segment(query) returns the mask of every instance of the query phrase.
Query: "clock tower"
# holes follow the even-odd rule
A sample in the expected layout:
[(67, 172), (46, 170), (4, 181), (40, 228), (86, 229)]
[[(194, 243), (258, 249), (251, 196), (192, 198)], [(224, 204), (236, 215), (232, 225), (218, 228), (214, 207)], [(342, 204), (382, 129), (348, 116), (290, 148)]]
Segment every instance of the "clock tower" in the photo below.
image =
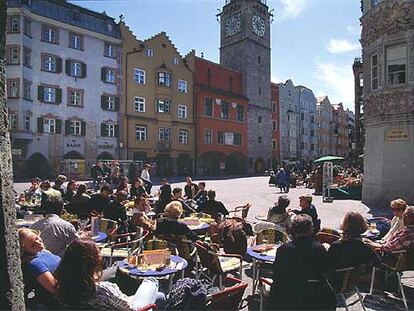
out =
[(224, 66), (239, 71), (243, 74), (243, 87), (244, 95), (249, 99), (248, 118), (248, 136), (247, 140), (249, 157), (247, 166), (250, 173), (261, 173), (271, 166), (272, 150), (272, 113), (270, 79), (270, 24), (271, 14), (265, 0), (227, 0), (220, 14), (221, 33), (220, 48), (220, 63)]

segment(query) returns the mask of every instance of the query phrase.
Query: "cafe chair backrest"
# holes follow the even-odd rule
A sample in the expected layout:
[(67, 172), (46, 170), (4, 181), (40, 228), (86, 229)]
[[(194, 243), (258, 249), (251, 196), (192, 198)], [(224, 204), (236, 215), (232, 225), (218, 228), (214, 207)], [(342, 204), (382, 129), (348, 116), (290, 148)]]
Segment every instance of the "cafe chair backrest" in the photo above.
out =
[(187, 260), (192, 260), (192, 259), (195, 254), (195, 248), (192, 243), (186, 236), (182, 235), (174, 235), (170, 234), (172, 235), (166, 235), (159, 236), (157, 237), (163, 240), (167, 241), (168, 247), (170, 250), (172, 254), (178, 255)]
[(270, 228), (262, 230), (256, 234), (256, 244), (275, 244), (279, 242), (285, 243), (289, 240), (286, 234), (281, 231), (278, 230), (273, 228)]
[(331, 279), (330, 280), (330, 284), (334, 287), (335, 292), (339, 293), (343, 293), (359, 283), (360, 277), (365, 269), (367, 265), (359, 265), (354, 267), (346, 267), (338, 269), (335, 269)]
[(213, 294), (209, 297), (210, 301), (208, 306), (208, 310), (239, 310), (241, 300), (246, 289), (248, 285), (247, 282), (231, 277), (227, 276), (224, 281), (225, 288), (222, 290)]
[(194, 243), (197, 250), (201, 265), (208, 269), (210, 273), (215, 274), (222, 274), (223, 272), (219, 259), (218, 255), (212, 246), (207, 243), (201, 241), (197, 241)]
[(340, 239), (340, 237), (336, 235), (328, 233), (322, 232), (318, 232), (316, 235), (318, 240), (321, 244), (325, 243), (330, 245), (334, 242)]
[(397, 261), (395, 266), (395, 270), (398, 272), (409, 271), (414, 271), (414, 248), (411, 248), (406, 250), (400, 251), (394, 255), (398, 255)]
[(154, 250), (168, 248), (168, 243), (166, 240), (156, 239), (155, 238), (153, 239), (147, 240), (145, 245), (145, 249), (148, 250)]
[(118, 225), (116, 221), (109, 219), (104, 218), (100, 218), (99, 229), (99, 231), (103, 232), (108, 234), (108, 236), (112, 236), (117, 231)]

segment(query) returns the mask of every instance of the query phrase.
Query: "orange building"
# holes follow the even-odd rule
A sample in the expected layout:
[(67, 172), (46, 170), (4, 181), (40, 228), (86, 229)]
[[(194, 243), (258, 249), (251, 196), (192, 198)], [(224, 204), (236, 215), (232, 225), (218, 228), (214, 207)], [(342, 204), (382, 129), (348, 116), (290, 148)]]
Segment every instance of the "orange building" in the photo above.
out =
[(193, 50), (186, 58), (189, 65), (194, 67), (194, 97), (196, 120), (196, 168), (198, 174), (207, 175), (223, 173), (230, 174), (241, 174), (246, 172), (247, 160), (247, 109), (248, 99), (242, 95), (242, 77), (241, 73), (196, 56)]

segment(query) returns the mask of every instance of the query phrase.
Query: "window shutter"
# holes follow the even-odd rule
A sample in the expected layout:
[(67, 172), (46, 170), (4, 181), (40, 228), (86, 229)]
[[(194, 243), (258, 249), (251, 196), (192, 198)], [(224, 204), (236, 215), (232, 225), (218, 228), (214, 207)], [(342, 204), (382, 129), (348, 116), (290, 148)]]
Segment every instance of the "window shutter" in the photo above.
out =
[(119, 126), (120, 125), (116, 124), (114, 126), (114, 134), (115, 136), (114, 137), (118, 138), (119, 136)]
[(56, 134), (61, 134), (62, 132), (62, 120), (60, 119), (56, 119)]
[(37, 119), (37, 132), (39, 133), (43, 133), (43, 119), (44, 118), (40, 117), (38, 118)]
[(65, 62), (65, 73), (70, 76), (71, 74), (71, 61), (67, 60)]
[(101, 123), (101, 135), (102, 137), (106, 137), (106, 125), (105, 123)]
[(103, 95), (101, 95), (101, 107), (103, 110), (107, 110), (107, 101), (106, 103), (107, 99), (107, 96)]
[(85, 63), (82, 63), (81, 66), (82, 73), (81, 77), (84, 78), (86, 77), (86, 71), (87, 67)]
[(85, 121), (81, 121), (81, 135), (84, 136), (85, 136), (86, 132), (86, 123)]
[(38, 100), (41, 102), (45, 101), (44, 100), (44, 86), (40, 85), (38, 87)]
[(120, 98), (119, 96), (115, 96), (115, 111), (119, 111), (120, 102)]
[(102, 67), (101, 70), (101, 81), (106, 81), (106, 68)]
[(61, 73), (62, 71), (62, 60), (61, 58), (57, 58), (56, 61), (56, 73)]
[(65, 134), (68, 135), (72, 134), (71, 131), (71, 126), (70, 128), (71, 123), (70, 120), (65, 120)]
[(62, 101), (62, 89), (58, 88), (56, 88), (56, 103), (61, 103)]

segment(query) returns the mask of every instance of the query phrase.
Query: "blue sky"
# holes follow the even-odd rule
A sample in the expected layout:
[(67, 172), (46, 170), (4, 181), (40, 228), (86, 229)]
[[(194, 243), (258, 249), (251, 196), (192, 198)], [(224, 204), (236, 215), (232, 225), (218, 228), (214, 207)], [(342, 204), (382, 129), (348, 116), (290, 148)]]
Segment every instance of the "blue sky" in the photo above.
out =
[[(354, 99), (352, 65), (354, 58), (360, 55), (360, 33), (359, 18), (361, 14), (359, 0), (267, 0), (268, 7), (274, 8), (274, 20), (271, 26), (272, 64), (272, 82), (283, 82), (291, 78), (295, 85), (302, 84), (312, 89), (316, 96), (328, 95), (333, 104), (340, 102), (352, 110)], [(167, 33), (182, 55), (195, 48), (197, 55), (204, 51), (204, 57), (215, 62), (219, 61), (219, 25), (215, 16), (226, 0), (87, 0), (71, 2), (99, 12), (105, 11), (109, 15), (117, 18), (122, 13), (127, 24), (138, 38), (144, 39), (162, 31)]]

